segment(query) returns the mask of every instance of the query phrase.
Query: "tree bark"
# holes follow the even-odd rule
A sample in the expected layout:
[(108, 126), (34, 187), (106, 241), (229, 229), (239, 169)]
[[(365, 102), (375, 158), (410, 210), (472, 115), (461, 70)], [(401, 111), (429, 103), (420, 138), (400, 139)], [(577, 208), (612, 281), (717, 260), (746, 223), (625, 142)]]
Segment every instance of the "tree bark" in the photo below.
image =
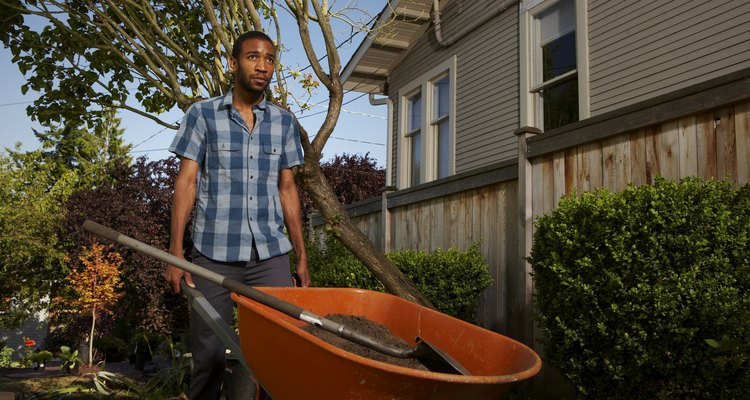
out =
[(319, 167), (318, 161), (319, 157), (305, 153), (305, 165), (298, 172), (302, 174), (301, 185), (315, 203), (327, 224), (331, 225), (337, 232), (340, 240), (359, 260), (363, 262), (391, 293), (408, 300), (428, 307), (435, 308), (432, 304), (399, 269), (392, 264), (352, 222), (343, 206), (338, 200)]
[(96, 318), (96, 306), (93, 306), (92, 311), (92, 322), (89, 339), (88, 358), (88, 366), (91, 366), (93, 363), (93, 345), (95, 328)]

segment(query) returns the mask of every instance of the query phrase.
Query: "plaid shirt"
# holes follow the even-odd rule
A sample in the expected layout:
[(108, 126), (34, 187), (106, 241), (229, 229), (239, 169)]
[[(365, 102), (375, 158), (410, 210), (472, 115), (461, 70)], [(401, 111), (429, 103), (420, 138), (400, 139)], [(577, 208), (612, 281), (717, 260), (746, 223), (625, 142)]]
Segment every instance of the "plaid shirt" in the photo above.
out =
[(232, 91), (225, 95), (195, 103), (188, 110), (170, 147), (171, 152), (200, 163), (193, 227), (193, 239), (196, 249), (209, 258), (220, 261), (246, 261), (250, 259), (253, 240), (261, 260), (286, 253), (293, 247), (284, 232), (284, 221), (278, 188), (279, 170), (303, 164), (298, 123), (292, 114), (265, 100), (252, 108), (257, 122), (250, 132), (238, 111), (232, 107)]

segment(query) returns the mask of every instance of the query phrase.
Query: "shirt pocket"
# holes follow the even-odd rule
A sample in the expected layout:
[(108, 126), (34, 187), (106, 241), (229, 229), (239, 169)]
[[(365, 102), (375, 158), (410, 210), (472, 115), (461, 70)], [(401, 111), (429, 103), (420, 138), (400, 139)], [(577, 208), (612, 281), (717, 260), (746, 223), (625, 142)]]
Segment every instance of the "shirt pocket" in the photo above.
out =
[(219, 141), (211, 144), (212, 156), (216, 158), (216, 163), (220, 169), (226, 170), (231, 169), (234, 159), (239, 156), (240, 145), (229, 141)]
[(280, 166), (280, 162), (281, 158), (282, 150), (281, 144), (270, 138), (266, 138), (266, 140), (261, 141), (261, 151), (263, 152), (262, 157), (265, 158), (268, 168), (267, 172), (270, 178), (274, 179), (278, 174)]
[(267, 156), (272, 157), (280, 157), (281, 153), (281, 145), (279, 144), (274, 143), (270, 142), (266, 142), (262, 144), (263, 150), (263, 151)]

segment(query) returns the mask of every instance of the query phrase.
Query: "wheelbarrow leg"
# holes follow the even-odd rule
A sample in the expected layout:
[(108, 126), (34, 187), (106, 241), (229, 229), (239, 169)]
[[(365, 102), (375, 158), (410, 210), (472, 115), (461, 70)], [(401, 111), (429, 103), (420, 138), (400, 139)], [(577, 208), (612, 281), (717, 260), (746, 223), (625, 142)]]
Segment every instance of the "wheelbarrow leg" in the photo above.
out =
[(187, 296), (189, 303), (228, 349), (227, 370), (224, 383), (230, 395), (228, 400), (270, 400), (250, 369), (242, 353), (237, 336), (223, 320), (216, 310), (211, 306), (200, 291), (190, 287), (182, 280), (181, 289)]

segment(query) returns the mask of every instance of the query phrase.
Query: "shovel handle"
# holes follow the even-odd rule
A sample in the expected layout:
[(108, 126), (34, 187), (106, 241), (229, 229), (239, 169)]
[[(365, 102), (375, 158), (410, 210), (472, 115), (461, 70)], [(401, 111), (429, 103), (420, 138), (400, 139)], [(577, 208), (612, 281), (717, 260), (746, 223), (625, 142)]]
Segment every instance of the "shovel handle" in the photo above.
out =
[(107, 227), (87, 219), (83, 224), (83, 229), (94, 234), (125, 246), (197, 276), (219, 285), (233, 292), (241, 295), (286, 314), (294, 318), (303, 320), (316, 319), (314, 314), (299, 307), (244, 284), (221, 275), (164, 251), (146, 244)]

